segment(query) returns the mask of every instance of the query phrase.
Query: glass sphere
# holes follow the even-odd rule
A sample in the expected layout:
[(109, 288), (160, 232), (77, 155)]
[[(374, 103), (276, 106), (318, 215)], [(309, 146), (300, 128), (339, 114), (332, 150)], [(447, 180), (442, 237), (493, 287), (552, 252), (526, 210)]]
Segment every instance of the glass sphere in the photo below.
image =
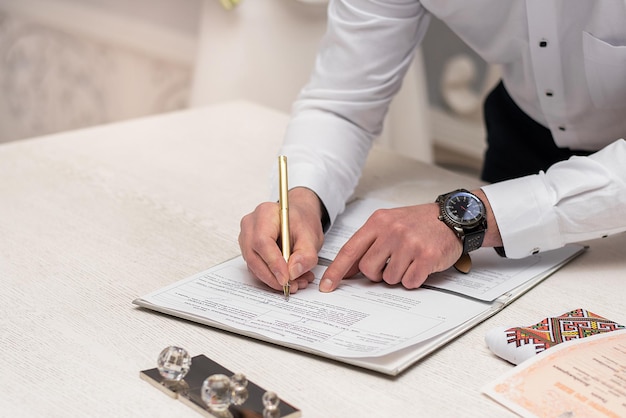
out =
[(248, 381), (246, 376), (242, 373), (235, 373), (230, 377), (232, 392), (232, 403), (236, 405), (241, 405), (247, 401), (249, 394), (247, 389)]
[(234, 388), (243, 388), (247, 387), (248, 381), (246, 376), (242, 373), (236, 373), (232, 375), (230, 379), (232, 384)]
[(271, 391), (266, 391), (262, 397), (262, 401), (265, 409), (269, 410), (273, 410), (277, 409), (280, 403), (280, 399), (276, 393)]
[(212, 411), (220, 412), (227, 410), (231, 402), (231, 381), (226, 375), (220, 374), (214, 374), (205, 379), (202, 385), (201, 394), (202, 399)]
[(163, 378), (169, 381), (180, 381), (186, 376), (191, 366), (191, 357), (185, 349), (174, 346), (169, 346), (160, 352), (157, 362), (157, 367), (160, 374)]
[(266, 391), (262, 397), (262, 401), (264, 406), (263, 414), (263, 418), (280, 418), (280, 408), (279, 410), (280, 399), (276, 393), (271, 391)]
[(240, 386), (232, 389), (232, 393), (231, 395), (232, 399), (232, 403), (236, 405), (243, 405), (247, 400), (249, 396), (248, 388)]
[(266, 409), (263, 410), (263, 414), (262, 417), (265, 418), (279, 418), (281, 417), (279, 408), (277, 408), (272, 410)]

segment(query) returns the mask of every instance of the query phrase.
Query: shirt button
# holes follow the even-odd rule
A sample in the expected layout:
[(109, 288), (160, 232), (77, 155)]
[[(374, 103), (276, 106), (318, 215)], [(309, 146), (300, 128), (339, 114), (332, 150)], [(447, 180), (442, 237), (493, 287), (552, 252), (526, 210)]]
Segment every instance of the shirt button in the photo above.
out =
[(552, 97), (554, 94), (552, 90), (546, 90), (545, 94), (547, 95), (545, 96)]
[(540, 252), (540, 249), (538, 248), (534, 248), (531, 252), (532, 255), (534, 255)]
[(539, 42), (539, 46), (543, 48), (545, 48), (548, 44), (547, 40), (543, 39)]
[(566, 131), (566, 127), (564, 126), (560, 126), (557, 128), (561, 131)]

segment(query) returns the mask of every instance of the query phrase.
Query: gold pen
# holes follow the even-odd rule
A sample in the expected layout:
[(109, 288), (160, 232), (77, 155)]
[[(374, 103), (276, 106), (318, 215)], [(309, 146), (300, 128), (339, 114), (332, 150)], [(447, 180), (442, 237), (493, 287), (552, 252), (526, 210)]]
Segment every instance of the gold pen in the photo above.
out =
[[(289, 221), (288, 188), (287, 161), (287, 157), (281, 154), (278, 158), (279, 180), (279, 201), (280, 209), (281, 247), (283, 256), (286, 262), (288, 262), (291, 251)], [(283, 286), (283, 289), (285, 300), (289, 300), (290, 290), (289, 282)]]

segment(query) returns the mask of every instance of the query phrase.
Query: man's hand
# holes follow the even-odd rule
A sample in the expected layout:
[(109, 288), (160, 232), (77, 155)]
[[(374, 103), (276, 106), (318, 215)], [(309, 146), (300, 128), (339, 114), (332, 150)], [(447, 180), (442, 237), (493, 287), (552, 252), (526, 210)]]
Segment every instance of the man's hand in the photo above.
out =
[(289, 191), (289, 216), (292, 250), (291, 255), (287, 264), (277, 243), (280, 233), (279, 204), (272, 202), (266, 202), (261, 204), (251, 213), (242, 218), (240, 226), (239, 245), (250, 272), (273, 289), (281, 290), (289, 280), (291, 293), (295, 293), (299, 289), (305, 288), (315, 278), (310, 271), (317, 263), (317, 254), (323, 243), (323, 234), (321, 222), (321, 202), (315, 193), (305, 188), (295, 188)]
[[(410, 289), (419, 287), (431, 273), (442, 271), (452, 266), (459, 258), (462, 252), (462, 244), (453, 231), (438, 219), (439, 209), (436, 203), (380, 210), (375, 212), (359, 230), (346, 242), (324, 274), (320, 283), (320, 291), (327, 292), (334, 290), (344, 278), (350, 277), (360, 272), (372, 281), (384, 281), (392, 285), (400, 283), (405, 287)], [(498, 228), (485, 195), (480, 189), (472, 192), (479, 196), (486, 206), (488, 227), (483, 246), (500, 246), (501, 242)]]
[(392, 285), (400, 283), (408, 289), (419, 287), (431, 273), (444, 270), (453, 265), (462, 254), (462, 245), (454, 233), (442, 222), (438, 220), (439, 211), (437, 203), (377, 210), (357, 232), (347, 241), (326, 271), (320, 283), (320, 290), (326, 292), (334, 290), (343, 279), (360, 272), (372, 281), (384, 281)]

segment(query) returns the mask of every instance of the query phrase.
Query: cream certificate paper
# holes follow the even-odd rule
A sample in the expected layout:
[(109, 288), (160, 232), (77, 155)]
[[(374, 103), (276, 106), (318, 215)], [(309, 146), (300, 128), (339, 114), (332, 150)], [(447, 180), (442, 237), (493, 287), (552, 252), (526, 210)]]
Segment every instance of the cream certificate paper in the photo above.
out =
[(513, 411), (524, 417), (544, 417), (565, 418), (588, 417), (626, 417), (626, 330), (620, 330), (575, 340), (554, 346), (533, 358), (522, 363), (484, 389), (484, 393)]

